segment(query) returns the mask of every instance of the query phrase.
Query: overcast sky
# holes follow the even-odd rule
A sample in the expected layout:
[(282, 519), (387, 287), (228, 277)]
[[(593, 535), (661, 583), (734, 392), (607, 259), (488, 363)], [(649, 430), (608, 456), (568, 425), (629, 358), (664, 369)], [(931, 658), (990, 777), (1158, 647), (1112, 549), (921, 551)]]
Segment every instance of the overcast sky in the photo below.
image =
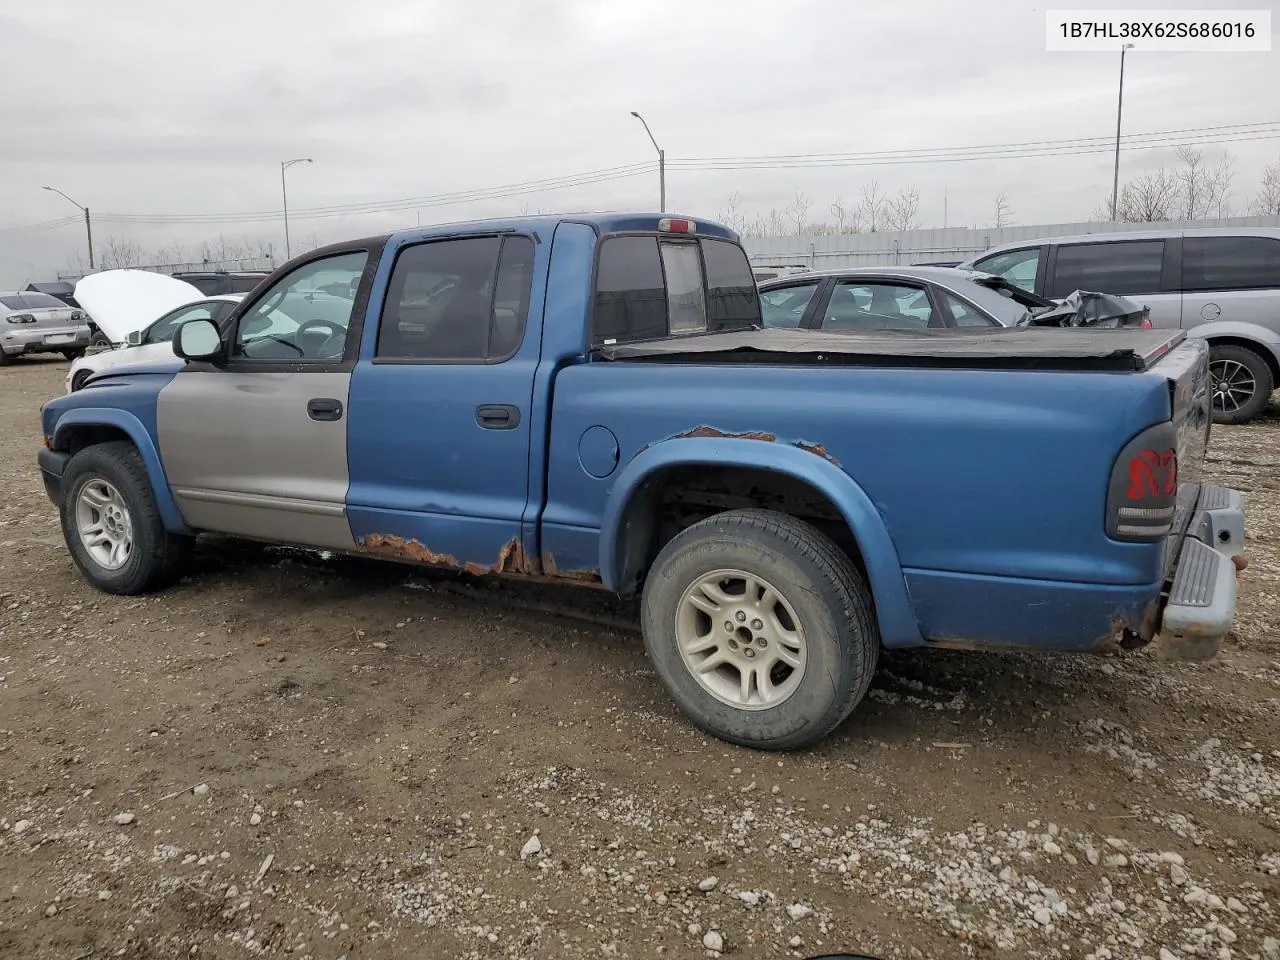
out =
[[(668, 156), (668, 209), (713, 217), (735, 192), (747, 213), (787, 206), (798, 189), (811, 198), (816, 219), (840, 196), (850, 203), (873, 177), (888, 189), (918, 185), (923, 225), (942, 225), (945, 210), (950, 225), (988, 225), (995, 193), (1007, 192), (1016, 223), (1033, 224), (1086, 219), (1110, 193), (1112, 157), (1108, 153), (966, 162), (738, 170), (681, 170), (680, 159), (913, 150), (1114, 136), (1118, 54), (1045, 52), (1045, 7), (1012, 0), (967, 4), (946, 0), (399, 0), (230, 0), (177, 7), (170, 0), (15, 0), (0, 6), (0, 287), (51, 276), (85, 248), (82, 222), (33, 231), (15, 229), (77, 214), (67, 201), (40, 188), (49, 183), (92, 209), (96, 247), (114, 235), (154, 249), (165, 243), (254, 236), (283, 246), (279, 161), (304, 155), (315, 160), (288, 171), (294, 242), (327, 241), (424, 222), (542, 210), (657, 208), (656, 155), (631, 110), (642, 111)], [(1280, 39), (1269, 53), (1129, 53), (1124, 110), (1126, 134), (1280, 120)], [(308, 217), (309, 208), (446, 194), (647, 163), (637, 174), (563, 189), (360, 216)], [(1202, 147), (1211, 161), (1229, 149), (1237, 159), (1234, 206), (1243, 213), (1265, 165), (1280, 158), (1280, 137)], [(256, 213), (272, 215), (271, 221), (159, 224), (113, 219), (124, 216)], [(1124, 152), (1121, 178), (1173, 162), (1172, 149)], [(1161, 8), (1267, 7), (1275, 0), (1200, 1)]]

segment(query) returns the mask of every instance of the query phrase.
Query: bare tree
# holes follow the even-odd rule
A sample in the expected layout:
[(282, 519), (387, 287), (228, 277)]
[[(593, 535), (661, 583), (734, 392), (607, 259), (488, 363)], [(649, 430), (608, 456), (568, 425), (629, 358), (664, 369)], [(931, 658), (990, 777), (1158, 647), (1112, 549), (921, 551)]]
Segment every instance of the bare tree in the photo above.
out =
[(873, 180), (863, 187), (857, 209), (857, 218), (860, 226), (868, 232), (876, 232), (883, 225), (886, 203), (886, 195), (882, 192), (877, 180)]
[(1178, 177), (1163, 169), (1126, 182), (1122, 190), (1118, 202), (1116, 219), (1122, 222), (1155, 222), (1176, 219), (1183, 185)]
[(1174, 212), (1179, 218), (1189, 220), (1201, 220), (1213, 215), (1221, 216), (1229, 200), (1235, 169), (1235, 159), (1229, 154), (1225, 154), (1217, 166), (1211, 169), (1204, 165), (1203, 151), (1183, 144), (1176, 149), (1177, 156), (1182, 165), (1175, 175), (1178, 185), (1178, 204)]
[(883, 219), (887, 229), (893, 231), (904, 231), (916, 229), (919, 225), (918, 217), (920, 205), (919, 189), (913, 184), (900, 189), (896, 195), (886, 201), (883, 213)]
[(135, 241), (110, 235), (99, 249), (98, 266), (104, 270), (128, 268), (139, 266), (142, 262), (142, 251), (140, 245)]
[(798, 189), (787, 212), (790, 223), (794, 226), (794, 235), (801, 235), (805, 233), (805, 229), (808, 222), (808, 214), (812, 204), (811, 199)]
[(994, 216), (994, 228), (999, 229), (1011, 225), (1013, 210), (1007, 192), (1001, 191), (993, 198)]
[(740, 193), (734, 192), (729, 195), (726, 206), (719, 213), (717, 219), (722, 223), (740, 233), (745, 231), (745, 217), (740, 211)]
[(1231, 202), (1232, 191), (1236, 170), (1236, 162), (1234, 156), (1225, 152), (1222, 158), (1211, 173), (1211, 181), (1215, 198), (1215, 215), (1220, 218), (1231, 216)]
[(1264, 168), (1259, 191), (1250, 206), (1252, 213), (1259, 216), (1280, 215), (1280, 159)]

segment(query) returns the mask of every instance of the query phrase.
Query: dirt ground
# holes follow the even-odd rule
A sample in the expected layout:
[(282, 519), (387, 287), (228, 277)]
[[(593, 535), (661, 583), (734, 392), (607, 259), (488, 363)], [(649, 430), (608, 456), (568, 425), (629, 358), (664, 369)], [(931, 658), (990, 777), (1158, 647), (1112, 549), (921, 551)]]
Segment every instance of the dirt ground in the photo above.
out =
[(112, 957), (482, 958), (677, 957), (801, 957), (842, 950), (884, 957), (1280, 958), (1280, 638), (1280, 412), (1247, 427), (1214, 429), (1210, 472), (1248, 495), (1250, 555), (1234, 639), (1210, 664), (1160, 664), (1141, 652), (1113, 658), (919, 653), (885, 655), (868, 700), (818, 749), (782, 757), (728, 747), (683, 722), (657, 685), (626, 614), (582, 590), (596, 621), (574, 620), (535, 608), (577, 595), (486, 583), (475, 586), (397, 566), (215, 544), (202, 548), (198, 574), (165, 594), (132, 600), (95, 593), (75, 575), (35, 469), (40, 402), (61, 390), (65, 363), (27, 359), (2, 370), (0, 389), (0, 957), (84, 960)]

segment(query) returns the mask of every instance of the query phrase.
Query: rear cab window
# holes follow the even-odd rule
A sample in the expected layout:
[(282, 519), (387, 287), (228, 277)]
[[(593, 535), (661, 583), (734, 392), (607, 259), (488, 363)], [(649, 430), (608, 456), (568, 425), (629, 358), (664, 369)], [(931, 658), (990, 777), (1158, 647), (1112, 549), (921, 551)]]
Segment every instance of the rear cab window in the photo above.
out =
[(760, 303), (752, 270), (745, 253), (737, 243), (717, 238), (670, 237), (651, 234), (623, 234), (604, 237), (599, 246), (591, 334), (592, 346), (694, 334), (740, 330), (761, 325)]

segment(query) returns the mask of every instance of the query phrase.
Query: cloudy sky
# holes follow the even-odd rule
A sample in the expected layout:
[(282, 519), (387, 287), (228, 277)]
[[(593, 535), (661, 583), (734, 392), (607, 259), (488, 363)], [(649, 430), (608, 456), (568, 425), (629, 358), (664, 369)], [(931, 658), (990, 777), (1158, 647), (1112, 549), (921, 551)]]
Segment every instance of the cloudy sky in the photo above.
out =
[[(298, 246), (427, 222), (532, 211), (657, 207), (656, 156), (632, 109), (643, 113), (668, 156), (668, 208), (713, 217), (735, 193), (748, 215), (786, 206), (802, 190), (819, 219), (839, 197), (851, 203), (872, 178), (888, 190), (917, 185), (923, 225), (943, 225), (960, 225), (989, 225), (994, 194), (1007, 192), (1016, 223), (1033, 224), (1086, 219), (1109, 194), (1112, 157), (1106, 152), (1029, 156), (1026, 151), (970, 160), (744, 166), (740, 158), (912, 151), (1058, 141), (1079, 147), (1114, 135), (1117, 54), (1045, 52), (1045, 7), (1011, 0), (967, 4), (946, 0), (478, 0), (227, 0), (177, 9), (171, 0), (23, 0), (0, 5), (0, 287), (49, 276), (84, 253), (83, 222), (33, 227), (77, 215), (70, 203), (40, 187), (52, 184), (92, 210), (96, 248), (113, 238), (146, 248), (246, 238), (282, 246), (280, 160), (313, 157), (289, 171), (291, 229)], [(1202, 144), (1209, 161), (1230, 150), (1238, 161), (1233, 206), (1246, 208), (1265, 166), (1280, 159), (1280, 37), (1271, 53), (1129, 53), (1125, 72), (1125, 132), (1138, 134), (1274, 121), (1266, 137)], [(1174, 162), (1170, 145), (1122, 154), (1122, 177)], [(1267, 8), (1275, 0), (1199, 1), (1160, 8)], [(392, 208), (371, 212), (325, 210), (355, 203)], [(559, 182), (559, 189), (511, 188), (534, 181)]]

